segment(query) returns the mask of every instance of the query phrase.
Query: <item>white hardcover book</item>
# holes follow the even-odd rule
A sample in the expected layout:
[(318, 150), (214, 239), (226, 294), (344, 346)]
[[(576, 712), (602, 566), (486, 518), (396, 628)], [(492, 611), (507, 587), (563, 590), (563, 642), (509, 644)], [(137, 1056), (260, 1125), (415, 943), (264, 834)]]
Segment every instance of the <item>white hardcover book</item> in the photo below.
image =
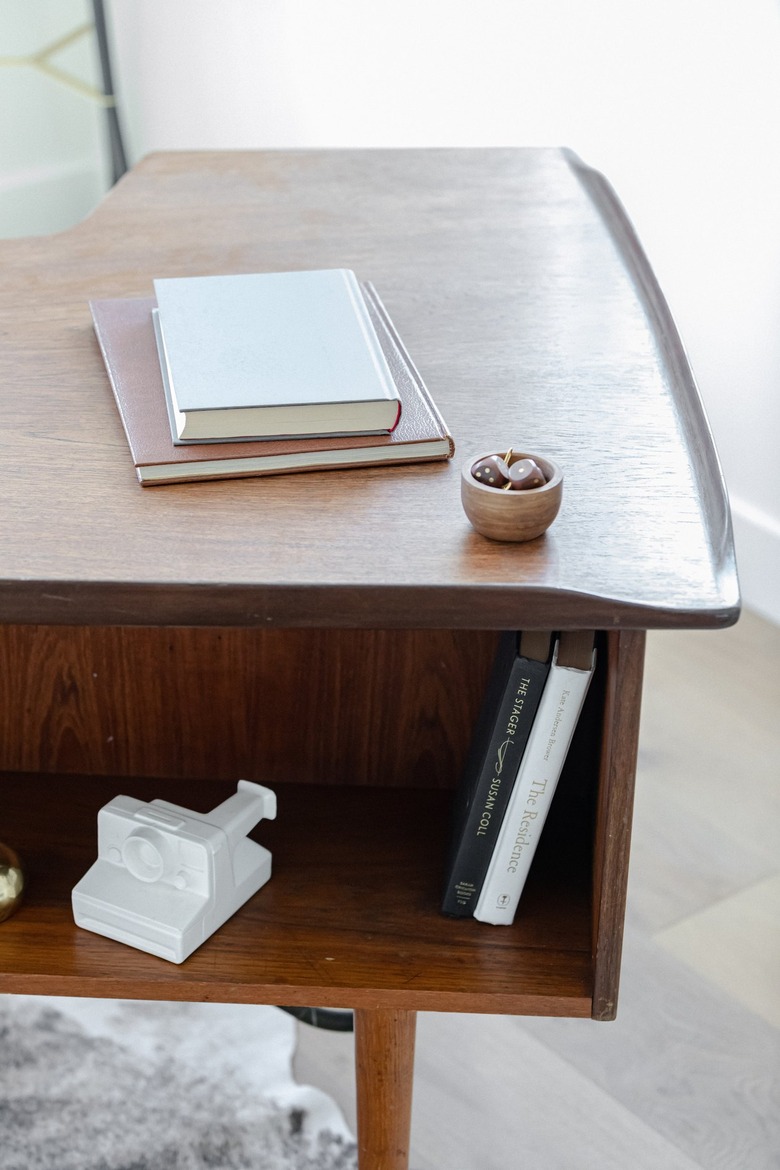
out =
[(354, 273), (346, 268), (305, 271), (155, 279), (154, 286), (159, 313), (157, 324), (161, 371), (170, 402), (174, 442), (221, 440), (249, 437), (312, 436), (389, 432), (396, 426), (400, 411), (399, 395)]
[[(562, 634), (556, 644), (548, 677), (514, 785), (474, 915), (480, 921), (498, 925), (512, 925), (520, 898), (595, 667), (592, 633), (585, 636), (590, 642), (583, 647), (583, 632), (570, 634)], [(563, 665), (569, 660), (580, 662), (579, 666)]]

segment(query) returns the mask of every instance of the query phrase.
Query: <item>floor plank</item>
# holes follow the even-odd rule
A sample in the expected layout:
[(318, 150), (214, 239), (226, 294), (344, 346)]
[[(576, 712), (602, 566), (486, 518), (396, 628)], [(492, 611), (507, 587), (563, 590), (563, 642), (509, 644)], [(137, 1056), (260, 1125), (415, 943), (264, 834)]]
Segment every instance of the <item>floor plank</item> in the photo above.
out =
[(473, 1015), (461, 1018), (455, 1031), (449, 1018), (428, 1014), (420, 1020), (420, 1052), (416, 1072), (416, 1104), (413, 1135), (414, 1170), (440, 1170), (451, 1167), (473, 1170), (505, 1170), (509, 1166), (547, 1170), (572, 1170), (575, 1166), (595, 1170), (694, 1170), (696, 1164), (659, 1131), (641, 1120), (611, 1093), (527, 1031), (515, 1019)]
[(780, 1032), (645, 936), (630, 928), (625, 939), (622, 988), (617, 1020), (607, 1025), (569, 1020), (521, 1020), (518, 1024), (623, 1104), (638, 1120), (662, 1134), (704, 1170), (775, 1170), (780, 1164)]
[(719, 902), (657, 934), (655, 941), (720, 987), (736, 1000), (780, 1030), (780, 871), (775, 875)]

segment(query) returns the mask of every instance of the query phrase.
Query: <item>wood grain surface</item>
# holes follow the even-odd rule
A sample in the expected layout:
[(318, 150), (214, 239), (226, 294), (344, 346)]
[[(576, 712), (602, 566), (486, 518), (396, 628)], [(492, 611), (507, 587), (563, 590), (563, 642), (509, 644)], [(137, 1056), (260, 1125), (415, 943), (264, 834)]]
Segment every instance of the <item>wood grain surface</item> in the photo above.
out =
[[(510, 937), (531, 948), (546, 973), (538, 984), (531, 964), (515, 959), (510, 982), (472, 949), (474, 924), (457, 925), (441, 918), (439, 908), (450, 820), (450, 793), (459, 776), (496, 639), (486, 632), (392, 631), (77, 630), (66, 627), (30, 631), (39, 652), (24, 675), (24, 642), (10, 663), (28, 706), (14, 702), (13, 686), (7, 685), (11, 715), (3, 731), (31, 772), (2, 775), (3, 822), (37, 862), (39, 893), (44, 894), (60, 863), (41, 863), (41, 851), (80, 853), (81, 863), (53, 893), (60, 934), (48, 922), (44, 966), (23, 953), (39, 943), (39, 925), (33, 921), (20, 938), (21, 986), (29, 986), (24, 972), (67, 994), (72, 972), (58, 965), (57, 944), (71, 954), (73, 933), (68, 891), (94, 858), (96, 809), (120, 791), (146, 799), (159, 796), (187, 806), (196, 798), (203, 810), (221, 801), (240, 776), (271, 784), (281, 792), (279, 822), (262, 826), (294, 897), (275, 920), (279, 967), (303, 980), (303, 989), (270, 992), (267, 975), (250, 974), (244, 995), (326, 1003), (355, 1002), (361, 988), (384, 995), (413, 988), (411, 1007), (460, 1002), (470, 986), (469, 964), (478, 962), (482, 1008), (466, 993), (467, 1010), (527, 1009), (529, 989), (534, 1011), (564, 1011), (557, 993), (547, 1000), (560, 962), (575, 1015), (583, 1012), (581, 983), (572, 994), (570, 961), (588, 986), (597, 983), (612, 1015), (616, 1001), (627, 864), (633, 778), (630, 731), (639, 716), (632, 701), (622, 707), (641, 635), (619, 631), (599, 638), (597, 671), (573, 740), (515, 933), (481, 927), (501, 955)], [(284, 951), (324, 943), (318, 920), (341, 931), (345, 880), (366, 908), (365, 936), (392, 923), (393, 939), (381, 954), (382, 978), (376, 985), (377, 959), (356, 960), (366, 936), (352, 943), (348, 987), (311, 989), (311, 971), (291, 967)], [(398, 935), (425, 941), (417, 961), (438, 973), (428, 986), (396, 961)], [(107, 951), (102, 978), (88, 984), (92, 994), (113, 977), (108, 957), (128, 969), (127, 951), (105, 940), (80, 938), (78, 946)], [(70, 636), (80, 633), (86, 660), (75, 673), (64, 668)], [(235, 649), (253, 641), (253, 671)], [(153, 769), (129, 778), (125, 766), (135, 760)], [(246, 700), (236, 689), (236, 679), (255, 678)], [(163, 985), (155, 990), (142, 971), (147, 995), (171, 994)], [(75, 765), (86, 760), (98, 775), (88, 779)], [(266, 907), (278, 896), (276, 882), (263, 899)], [(39, 702), (32, 682), (37, 675), (43, 685)], [(222, 959), (225, 974), (233, 969), (233, 955)], [(106, 662), (93, 656), (102, 639)], [(312, 798), (310, 784), (321, 786), (324, 795)], [(58, 765), (69, 773), (45, 778)], [(166, 963), (152, 964), (165, 979)], [(141, 643), (148, 658), (132, 654)], [(302, 688), (300, 662), (308, 663)]]
[[(532, 149), (161, 154), (149, 157), (119, 183), (86, 222), (57, 236), (0, 243), (0, 377), (9, 390), (0, 401), (0, 473), (4, 486), (0, 620), (22, 623), (485, 628), (722, 625), (736, 620), (738, 597), (726, 497), (709, 433), (685, 357), (654, 278), (607, 184), (566, 152)], [(262, 271), (346, 265), (374, 282), (455, 437), (458, 453), (452, 464), (297, 475), (142, 489), (137, 483), (90, 323), (89, 298), (149, 295), (154, 276)], [(566, 483), (561, 513), (547, 534), (525, 546), (496, 544), (474, 533), (460, 507), (458, 468), (468, 453), (512, 446), (545, 454), (561, 465)]]
[(390, 1010), (359, 1011), (355, 1012), (355, 1059), (357, 1076), (358, 1164), (374, 1170), (408, 1170), (411, 1127), (416, 1023), (416, 1013)]
[(69, 892), (97, 857), (96, 817), (99, 807), (121, 792), (145, 800), (161, 798), (204, 812), (226, 797), (225, 783), (126, 778), (122, 785), (104, 778), (54, 776), (46, 778), (19, 774), (3, 777), (3, 832), (18, 850), (29, 875), (24, 905), (1, 929), (0, 992), (312, 1005), (373, 1009), (531, 1012), (588, 1016), (590, 1012), (592, 975), (588, 842), (562, 866), (557, 848), (548, 849), (513, 928), (497, 930), (471, 920), (451, 920), (439, 912), (443, 866), (449, 831), (449, 797), (435, 790), (277, 785), (278, 819), (262, 822), (252, 836), (272, 850), (274, 871), (270, 882), (183, 964), (176, 965), (74, 926)]
[(0, 770), (223, 779), (251, 778), (270, 784), (287, 781), (452, 787), (459, 775), (496, 646), (496, 634), (485, 631), (264, 630), (189, 628), (0, 626)]
[(602, 1020), (612, 1020), (616, 1015), (626, 904), (637, 754), (638, 750), (644, 657), (646, 636), (643, 631), (624, 631), (608, 639), (608, 663), (603, 711), (603, 735), (597, 803), (595, 814), (593, 936), (594, 983), (593, 1017)]

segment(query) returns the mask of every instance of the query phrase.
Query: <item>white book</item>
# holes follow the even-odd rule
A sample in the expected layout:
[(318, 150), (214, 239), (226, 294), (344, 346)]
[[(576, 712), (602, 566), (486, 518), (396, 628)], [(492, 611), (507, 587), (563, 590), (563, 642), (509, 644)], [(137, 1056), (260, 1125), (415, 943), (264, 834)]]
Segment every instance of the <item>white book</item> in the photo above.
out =
[(398, 393), (354, 273), (346, 268), (323, 270), (156, 279), (154, 285), (158, 309), (158, 342), (161, 370), (169, 402), (174, 442), (293, 436), (313, 436), (390, 432), (401, 413)]
[(522, 892), (595, 667), (593, 635), (578, 631), (562, 634), (556, 643), (549, 674), (516, 778), (483, 886), (473, 914), (477, 920), (498, 925), (512, 925)]

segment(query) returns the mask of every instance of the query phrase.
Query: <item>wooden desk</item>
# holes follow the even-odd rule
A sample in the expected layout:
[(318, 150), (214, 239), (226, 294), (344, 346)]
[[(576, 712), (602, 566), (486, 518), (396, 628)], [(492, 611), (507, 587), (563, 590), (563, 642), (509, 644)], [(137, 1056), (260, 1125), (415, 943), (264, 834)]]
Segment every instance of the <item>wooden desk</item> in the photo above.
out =
[[(0, 577), (3, 836), (27, 856), (31, 877), (27, 903), (0, 930), (1, 991), (352, 1006), (356, 1008), (361, 1170), (406, 1166), (415, 1014), (420, 1009), (613, 1017), (617, 998), (645, 629), (725, 626), (737, 619), (739, 603), (727, 500), (689, 367), (655, 280), (608, 186), (574, 157), (553, 149), (166, 154), (150, 157), (120, 182), (86, 223), (55, 237), (3, 242), (0, 322), (3, 518)], [(153, 276), (345, 266), (374, 281), (454, 434), (459, 451), (452, 464), (298, 475), (142, 489), (137, 483), (92, 332), (87, 299), (150, 294)], [(442, 918), (438, 911), (450, 796), (465, 752), (499, 628), (599, 629), (599, 667), (517, 921), (509, 930)], [(271, 884), (180, 968), (74, 927), (68, 891), (94, 858), (96, 809), (120, 791), (208, 809), (243, 775), (278, 788), (279, 819), (258, 832), (275, 854)], [(523, 547), (491, 543), (472, 532), (459, 505), (459, 468), (466, 454), (513, 444), (546, 453), (565, 468), (564, 508), (547, 536)]]

